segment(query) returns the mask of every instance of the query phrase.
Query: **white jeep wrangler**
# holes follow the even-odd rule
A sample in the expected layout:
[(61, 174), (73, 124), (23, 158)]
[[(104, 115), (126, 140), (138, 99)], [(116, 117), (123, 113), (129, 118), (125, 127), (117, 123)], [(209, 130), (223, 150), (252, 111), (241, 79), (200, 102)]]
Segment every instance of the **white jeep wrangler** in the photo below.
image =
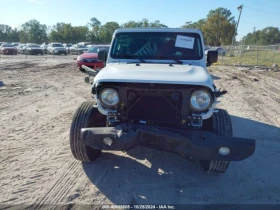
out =
[(240, 161), (252, 155), (255, 150), (255, 140), (233, 137), (230, 115), (224, 110), (215, 108), (218, 97), (226, 93), (218, 91), (206, 67), (216, 62), (218, 56), (216, 51), (210, 51), (205, 55), (203, 36), (200, 30), (190, 29), (150, 28), (134, 28), (115, 30), (108, 55), (102, 51), (98, 52), (98, 58), (106, 62), (106, 66), (95, 74), (91, 91), (94, 97), (94, 101), (86, 101), (78, 108), (73, 118), (70, 134), (70, 144), (73, 155), (76, 159), (87, 162), (94, 162), (100, 155), (102, 150), (128, 150), (140, 145), (149, 146), (168, 151), (177, 153), (200, 164), (206, 172), (215, 174), (224, 173), (228, 168), (230, 161)]

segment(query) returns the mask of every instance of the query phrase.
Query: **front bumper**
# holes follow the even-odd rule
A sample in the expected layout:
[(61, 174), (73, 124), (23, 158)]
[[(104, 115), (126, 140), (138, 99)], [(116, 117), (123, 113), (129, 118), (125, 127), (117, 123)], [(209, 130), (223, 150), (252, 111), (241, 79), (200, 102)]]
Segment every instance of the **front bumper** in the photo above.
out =
[[(255, 149), (255, 139), (250, 139), (226, 136), (218, 136), (210, 132), (204, 131), (186, 131), (175, 129), (166, 128), (150, 125), (121, 124), (114, 127), (88, 128), (81, 129), (82, 134), (81, 135), (84, 144), (95, 149), (104, 150), (128, 150), (140, 145), (151, 146), (190, 157), (199, 160), (210, 160), (233, 161), (238, 161), (246, 159), (254, 153)], [(221, 155), (218, 150), (222, 147), (227, 147), (230, 151), (228, 155)], [(112, 142), (111, 146), (104, 144), (104, 138), (111, 138)]]
[(35, 55), (39, 54), (43, 54), (43, 50), (30, 50), (30, 52), (29, 50), (30, 54), (37, 54)]
[(79, 60), (77, 60), (77, 67), (81, 68), (83, 64), (84, 65), (88, 67), (90, 67), (94, 69), (99, 68), (103, 68), (103, 63), (101, 62), (86, 62)]
[(88, 51), (88, 49), (79, 49), (78, 52), (80, 54), (82, 54)]
[(55, 50), (54, 53), (56, 55), (67, 54), (66, 50)]
[(17, 51), (13, 50), (4, 50), (3, 53), (5, 55), (10, 55), (17, 54)]

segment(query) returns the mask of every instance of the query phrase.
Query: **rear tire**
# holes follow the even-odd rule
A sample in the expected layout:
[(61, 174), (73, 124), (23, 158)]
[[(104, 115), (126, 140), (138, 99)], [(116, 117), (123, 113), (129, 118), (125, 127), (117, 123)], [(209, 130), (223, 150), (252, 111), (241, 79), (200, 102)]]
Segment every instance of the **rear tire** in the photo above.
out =
[(101, 150), (97, 150), (90, 147), (84, 144), (81, 137), (81, 129), (83, 128), (94, 127), (101, 127), (106, 126), (106, 120), (105, 116), (99, 113), (98, 109), (93, 107), (95, 103), (91, 101), (86, 101), (81, 104), (81, 105), (76, 111), (73, 117), (73, 118), (70, 131), (70, 145), (71, 151), (74, 157), (78, 160), (85, 162), (92, 162), (96, 160), (100, 155), (101, 154)]
[[(217, 135), (222, 136), (232, 136), (233, 134), (232, 129), (232, 125), (230, 116), (227, 111), (222, 109), (218, 109), (219, 112), (215, 113), (213, 113), (212, 117), (208, 120), (207, 120), (205, 124), (207, 132), (208, 131), (210, 131)], [(212, 161), (206, 160), (200, 160), (199, 163), (205, 172), (212, 174), (221, 174), (225, 173), (228, 167), (229, 167), (230, 161), (224, 161), (210, 160)]]

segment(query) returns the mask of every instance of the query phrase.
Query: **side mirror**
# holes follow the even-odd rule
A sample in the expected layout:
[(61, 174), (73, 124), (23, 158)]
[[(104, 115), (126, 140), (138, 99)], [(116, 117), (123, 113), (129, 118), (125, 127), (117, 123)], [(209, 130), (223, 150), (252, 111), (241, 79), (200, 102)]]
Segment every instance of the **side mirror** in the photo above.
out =
[(106, 66), (107, 54), (106, 50), (104, 49), (99, 49), (97, 50), (98, 56), (98, 60), (102, 61), (103, 63), (104, 68)]
[(213, 65), (212, 64), (217, 62), (218, 60), (218, 51), (213, 51), (209, 50), (208, 52), (207, 50), (207, 66)]

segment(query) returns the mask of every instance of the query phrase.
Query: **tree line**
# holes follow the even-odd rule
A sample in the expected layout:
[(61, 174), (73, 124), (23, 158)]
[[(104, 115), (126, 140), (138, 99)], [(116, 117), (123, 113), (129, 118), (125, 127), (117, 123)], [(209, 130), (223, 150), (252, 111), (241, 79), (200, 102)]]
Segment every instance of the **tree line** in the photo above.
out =
[(267, 27), (261, 30), (258, 30), (252, 33), (248, 33), (247, 35), (243, 37), (243, 40), (246, 45), (267, 45), (280, 44), (280, 32), (279, 28), (275, 27)]
[[(9, 42), (17, 42), (26, 43), (30, 42), (34, 43), (51, 42), (73, 43), (82, 42), (88, 42), (96, 44), (106, 44), (110, 43), (114, 31), (119, 28), (150, 27), (155, 27), (168, 28), (168, 26), (160, 22), (159, 20), (151, 21), (145, 18), (139, 21), (132, 21), (132, 20), (122, 24), (112, 21), (102, 24), (96, 17), (92, 17), (88, 23), (83, 26), (74, 26), (70, 23), (59, 22), (52, 26), (48, 26), (39, 22), (38, 20), (32, 19), (23, 24), (18, 28), (13, 28), (4, 24), (0, 24), (0, 41)], [(186, 23), (179, 28), (195, 28), (199, 29), (203, 32), (205, 44), (213, 46), (226, 45), (230, 45), (235, 34), (236, 23), (235, 18), (232, 14), (231, 11), (225, 8), (218, 8), (214, 10), (210, 10), (206, 17), (195, 22), (190, 21), (184, 22)], [(253, 33), (249, 33), (243, 38), (246, 40), (246, 44), (262, 44), (266, 45), (271, 44), (276, 44), (280, 43), (280, 32), (278, 28), (272, 27), (268, 27), (262, 30)]]
[(7, 42), (36, 43), (51, 42), (75, 43), (80, 42), (89, 42), (99, 44), (104, 43), (102, 44), (110, 43), (113, 34), (115, 30), (119, 28), (138, 27), (168, 27), (157, 20), (152, 22), (145, 18), (138, 22), (134, 21), (130, 21), (121, 25), (116, 22), (106, 22), (103, 26), (97, 18), (93, 17), (85, 26), (74, 26), (70, 23), (63, 23), (61, 22), (49, 27), (45, 24), (41, 24), (38, 20), (32, 19), (23, 24), (18, 28), (13, 29), (13, 28), (9, 26), (4, 24), (0, 24), (0, 41)]

